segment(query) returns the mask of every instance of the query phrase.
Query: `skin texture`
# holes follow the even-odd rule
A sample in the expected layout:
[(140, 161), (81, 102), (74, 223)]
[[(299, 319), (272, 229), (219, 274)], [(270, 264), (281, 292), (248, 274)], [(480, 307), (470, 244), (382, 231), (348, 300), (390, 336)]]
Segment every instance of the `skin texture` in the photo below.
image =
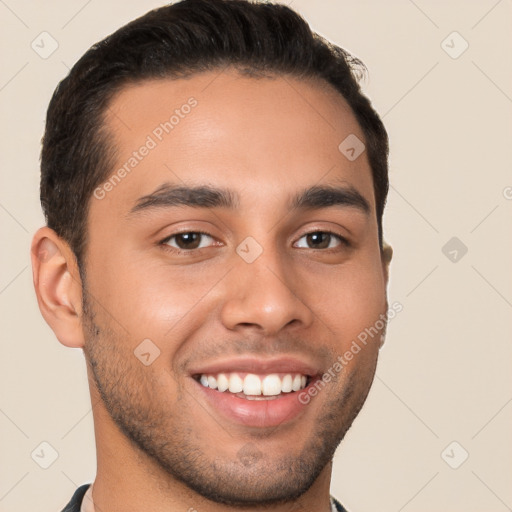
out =
[[(346, 101), (326, 84), (282, 76), (258, 79), (245, 77), (232, 70), (201, 73), (188, 79), (149, 81), (123, 88), (113, 99), (106, 120), (116, 148), (116, 169), (121, 168), (154, 130), (192, 97), (198, 102), (174, 127), (147, 155), (101, 199), (91, 197), (85, 269), (86, 283), (82, 283), (70, 247), (49, 228), (40, 228), (32, 244), (35, 289), (43, 315), (63, 345), (85, 349), (94, 418), (98, 466), (93, 495), (97, 510), (120, 511), (219, 510), (328, 510), (331, 461), (335, 450), (365, 401), (374, 375), (381, 339), (373, 338), (311, 401), (299, 416), (274, 428), (247, 427), (231, 421), (206, 403), (190, 373), (191, 368), (225, 357), (247, 355), (261, 358), (292, 354), (312, 363), (323, 373), (329, 369), (365, 328), (373, 325), (386, 310), (387, 258), (380, 252), (371, 171), (365, 154), (350, 162), (337, 147), (350, 134), (365, 139)], [(175, 206), (128, 214), (139, 199), (164, 185), (207, 185), (231, 189), (237, 196), (236, 208)], [(291, 211), (287, 202), (299, 192), (314, 185), (350, 186), (358, 191), (371, 207), (368, 214), (350, 205)], [(175, 233), (207, 231), (199, 249), (176, 251), (177, 240), (161, 243)], [(246, 263), (235, 250), (250, 235), (264, 251), (254, 262)], [(146, 338), (159, 348), (161, 354), (147, 367), (133, 353)], [(324, 248), (309, 248), (307, 233), (331, 231), (349, 240), (349, 247), (333, 235)]]

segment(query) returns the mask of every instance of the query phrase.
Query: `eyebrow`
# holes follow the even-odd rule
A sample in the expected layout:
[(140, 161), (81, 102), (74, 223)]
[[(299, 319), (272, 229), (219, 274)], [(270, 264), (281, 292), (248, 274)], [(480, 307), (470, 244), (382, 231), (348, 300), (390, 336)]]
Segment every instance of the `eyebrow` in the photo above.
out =
[[(167, 183), (162, 185), (152, 193), (139, 198), (129, 212), (128, 216), (133, 216), (145, 212), (158, 209), (182, 206), (196, 208), (221, 208), (236, 209), (239, 205), (239, 198), (236, 192), (229, 189), (215, 187), (207, 185), (197, 186), (177, 186)], [(299, 192), (293, 196), (288, 206), (290, 210), (296, 210), (319, 209), (337, 206), (355, 208), (366, 215), (370, 214), (371, 209), (367, 199), (352, 186), (339, 186), (323, 185), (310, 187)]]

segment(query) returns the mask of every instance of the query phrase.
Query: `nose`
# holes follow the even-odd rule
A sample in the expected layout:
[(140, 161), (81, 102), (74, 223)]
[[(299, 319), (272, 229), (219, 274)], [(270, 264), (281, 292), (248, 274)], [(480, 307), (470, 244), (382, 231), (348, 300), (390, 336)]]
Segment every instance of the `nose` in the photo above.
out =
[(297, 327), (307, 328), (313, 321), (314, 315), (307, 303), (307, 297), (300, 297), (300, 283), (293, 275), (293, 271), (290, 267), (286, 268), (277, 257), (262, 257), (252, 263), (238, 262), (237, 268), (229, 274), (229, 290), (221, 310), (221, 319), (224, 326), (229, 330), (239, 331), (249, 328), (259, 330), (261, 335), (269, 336), (274, 335), (285, 328)]

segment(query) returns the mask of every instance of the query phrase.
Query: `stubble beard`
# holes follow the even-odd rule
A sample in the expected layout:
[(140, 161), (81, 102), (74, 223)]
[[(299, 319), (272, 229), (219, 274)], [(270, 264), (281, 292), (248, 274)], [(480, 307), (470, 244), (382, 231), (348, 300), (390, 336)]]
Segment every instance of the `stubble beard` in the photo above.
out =
[[(177, 399), (173, 405), (169, 403), (169, 390), (163, 389), (156, 374), (140, 363), (121, 336), (105, 321), (98, 325), (95, 311), (83, 293), (83, 328), (86, 341), (84, 351), (96, 387), (106, 409), (113, 421), (139, 454), (148, 459), (171, 478), (157, 485), (172, 489), (172, 480), (178, 481), (208, 500), (233, 507), (263, 507), (292, 502), (301, 496), (310, 488), (333, 457), (337, 447), (344, 437), (365, 401), (373, 379), (373, 372), (367, 383), (356, 382), (352, 378), (337, 396), (331, 396), (321, 409), (323, 413), (317, 418), (314, 429), (300, 451), (277, 459), (263, 449), (265, 442), (257, 439), (243, 444), (234, 457), (208, 456), (202, 447), (218, 446), (217, 439), (204, 439), (208, 429), (197, 425), (184, 408), (179, 406), (184, 392), (178, 382)], [(212, 425), (217, 426), (212, 418)]]

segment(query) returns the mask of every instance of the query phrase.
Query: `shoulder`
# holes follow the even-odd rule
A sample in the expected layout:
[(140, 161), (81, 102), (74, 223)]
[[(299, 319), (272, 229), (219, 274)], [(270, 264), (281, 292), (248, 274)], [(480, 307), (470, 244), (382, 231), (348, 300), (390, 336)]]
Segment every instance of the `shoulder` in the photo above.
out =
[(90, 485), (91, 484), (85, 484), (77, 488), (71, 499), (71, 500), (61, 512), (80, 512), (81, 503), (86, 492)]

